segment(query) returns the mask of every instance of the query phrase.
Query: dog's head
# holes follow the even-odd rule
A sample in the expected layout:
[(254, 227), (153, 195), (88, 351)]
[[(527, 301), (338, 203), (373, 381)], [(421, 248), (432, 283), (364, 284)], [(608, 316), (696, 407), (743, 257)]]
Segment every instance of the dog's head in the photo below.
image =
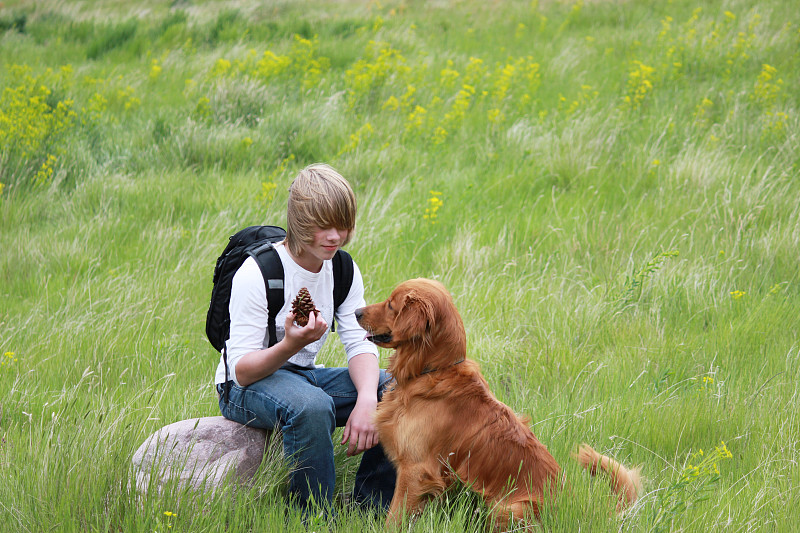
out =
[(463, 323), (449, 293), (440, 282), (420, 278), (404, 282), (397, 286), (386, 301), (358, 309), (355, 313), (358, 322), (367, 332), (367, 338), (379, 346), (397, 349), (389, 367), (396, 378), (398, 372), (402, 373), (401, 366), (410, 374), (417, 375), (424, 370), (447, 365), (465, 357), (466, 343)]

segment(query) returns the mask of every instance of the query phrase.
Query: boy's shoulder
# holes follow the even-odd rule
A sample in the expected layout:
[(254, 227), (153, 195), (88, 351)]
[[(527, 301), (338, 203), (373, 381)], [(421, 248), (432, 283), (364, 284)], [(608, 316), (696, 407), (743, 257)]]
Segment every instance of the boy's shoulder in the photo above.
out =
[(251, 256), (245, 259), (234, 276), (237, 283), (245, 282), (249, 284), (263, 279), (263, 275), (259, 266), (254, 258)]

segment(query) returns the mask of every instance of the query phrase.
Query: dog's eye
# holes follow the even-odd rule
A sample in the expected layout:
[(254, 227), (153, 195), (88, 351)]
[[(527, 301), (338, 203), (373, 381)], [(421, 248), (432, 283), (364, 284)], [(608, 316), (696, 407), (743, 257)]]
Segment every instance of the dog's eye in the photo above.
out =
[(393, 311), (394, 310), (391, 304), (391, 301), (389, 300), (387, 300), (387, 305), (388, 309)]

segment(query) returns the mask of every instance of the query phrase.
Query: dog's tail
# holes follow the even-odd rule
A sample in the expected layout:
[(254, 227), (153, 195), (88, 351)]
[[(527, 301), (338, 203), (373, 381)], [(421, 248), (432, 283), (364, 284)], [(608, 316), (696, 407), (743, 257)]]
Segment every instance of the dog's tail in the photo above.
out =
[(626, 506), (635, 503), (641, 488), (640, 468), (629, 469), (605, 455), (600, 454), (584, 442), (573, 457), (594, 476), (601, 470), (608, 477), (613, 491), (617, 494), (619, 502), (616, 510), (620, 511)]

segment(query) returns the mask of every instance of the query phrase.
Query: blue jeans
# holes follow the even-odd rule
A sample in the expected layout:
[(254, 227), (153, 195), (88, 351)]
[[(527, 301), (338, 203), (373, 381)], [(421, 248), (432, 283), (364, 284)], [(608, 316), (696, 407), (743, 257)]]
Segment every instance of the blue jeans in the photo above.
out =
[[(271, 375), (246, 387), (240, 387), (231, 381), (228, 402), (224, 398), (224, 385), (217, 385), (221, 413), (225, 418), (253, 427), (271, 430), (276, 428), (282, 431), (285, 457), (293, 463), (289, 486), (290, 494), (305, 512), (312, 501), (325, 506), (331, 505), (335, 481), (333, 435), (335, 427), (344, 427), (355, 405), (357, 392), (346, 368), (320, 368), (310, 369), (286, 365)], [(386, 511), (393, 495), (396, 477), (393, 467), (379, 444), (364, 452), (356, 476), (353, 498), (356, 503), (369, 506), (379, 511)], [(379, 400), (386, 385), (392, 378), (381, 369), (378, 392)]]

